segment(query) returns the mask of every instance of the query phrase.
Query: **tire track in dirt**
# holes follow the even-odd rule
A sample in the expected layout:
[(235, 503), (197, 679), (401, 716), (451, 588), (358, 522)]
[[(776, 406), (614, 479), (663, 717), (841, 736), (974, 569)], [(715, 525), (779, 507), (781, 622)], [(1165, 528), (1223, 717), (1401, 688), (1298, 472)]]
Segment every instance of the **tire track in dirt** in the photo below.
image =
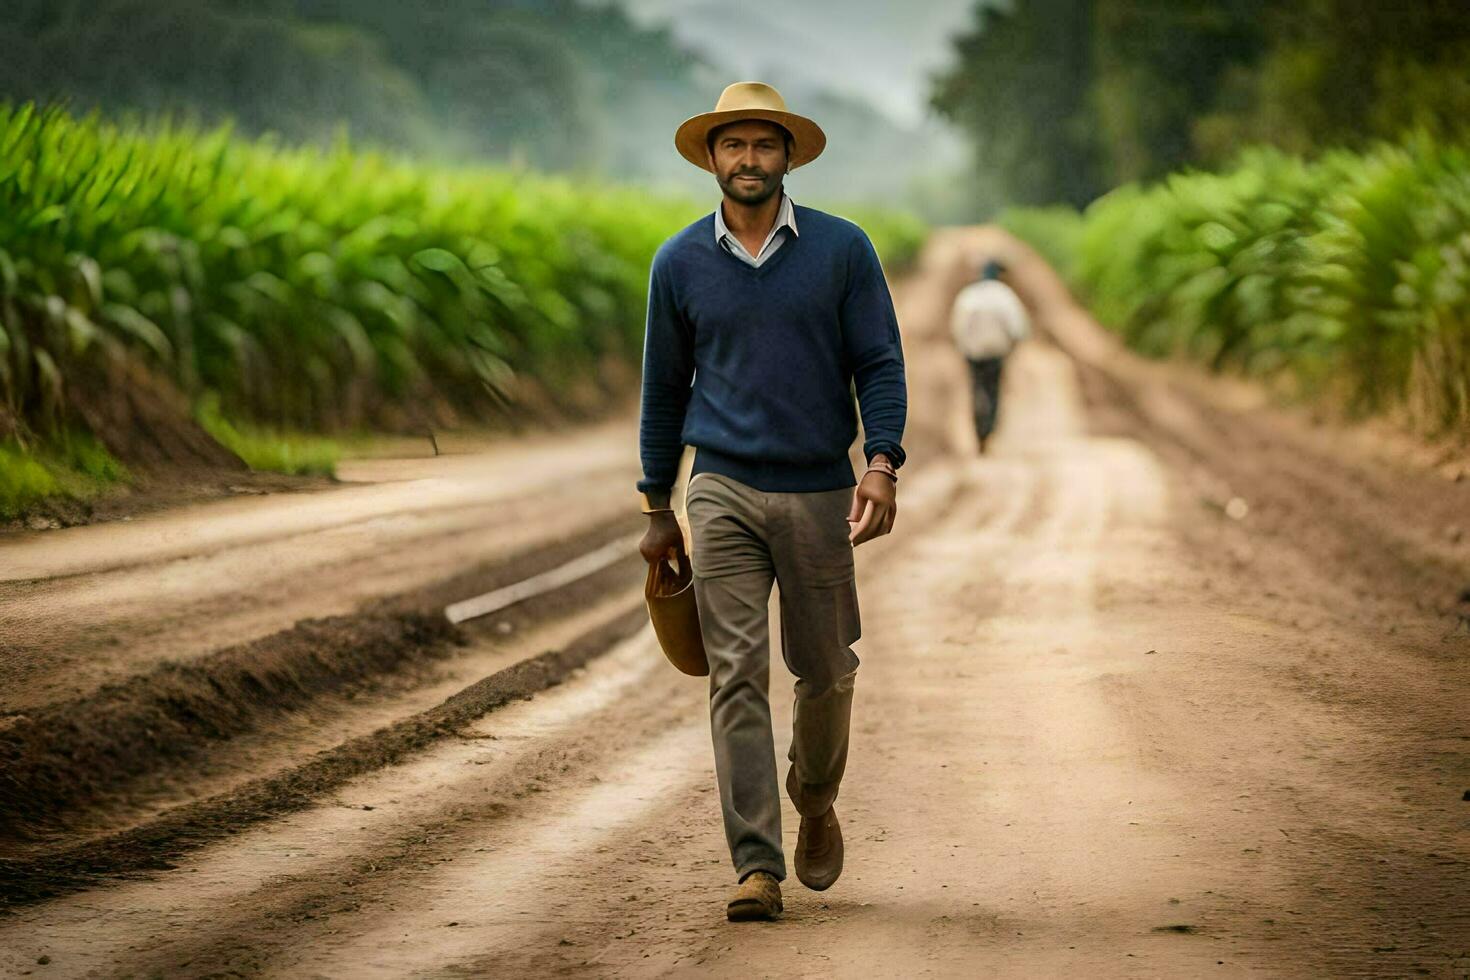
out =
[[(626, 511), (591, 489), (607, 485), (608, 474), (537, 489), (518, 499), (457, 504), (331, 523), (327, 527), (193, 552), (134, 567), (0, 585), (0, 633), (5, 661), (0, 667), (3, 713), (13, 716), (92, 693), (103, 684), (122, 682), (171, 661), (186, 660), (287, 629), (299, 619), (349, 615), (379, 598), (425, 589), (455, 570), (553, 546), (563, 537), (627, 519)], [(8, 564), (12, 547), (0, 544), (0, 562)], [(207, 524), (210, 513), (206, 508), (192, 519)], [(346, 500), (344, 512), (367, 505)], [(71, 529), (91, 534), (111, 528)], [(361, 495), (361, 487), (339, 492)]]
[(216, 797), (177, 807), (159, 819), (130, 830), (29, 860), (0, 860), (0, 877), (9, 900), (26, 900), (72, 890), (100, 876), (171, 867), (170, 860), (191, 849), (239, 832), (242, 828), (301, 809), (359, 775), (394, 765), (500, 706), (550, 688), (643, 625), (647, 613), (637, 606), (558, 650), (551, 650), (486, 677), (437, 706), (403, 719), (380, 731), (350, 740), (303, 763)]
[[(499, 587), (626, 534), (632, 523), (596, 527), (546, 546), (476, 568), (419, 592), (383, 601), (355, 616), (306, 621), (272, 636), (179, 664), (171, 663), (84, 697), (16, 718), (0, 734), (0, 856), (13, 856), (17, 843), (59, 831), (139, 795), (149, 796), (149, 779), (178, 787), (191, 771), (208, 770), (236, 737), (263, 730), (289, 715), (328, 700), (370, 695), (388, 683), (411, 684), (427, 670), (454, 662), (471, 633), (450, 626), (441, 615), (446, 601)], [(628, 580), (636, 555), (624, 563), (518, 606), (514, 615), (496, 617), (502, 628), (511, 631), (554, 618)]]
[[(344, 876), (353, 880), (349, 903), (366, 915), (381, 907), (414, 910), (416, 899), (403, 906), (402, 888), (417, 892), (423, 876), (448, 860), (489, 853), (500, 823), (545, 822), (547, 803), (571, 780), (581, 792), (589, 770), (658, 742), (690, 717), (688, 694), (696, 683), (671, 672), (644, 629), (592, 666), (580, 681), (459, 728), (459, 735), (407, 763), (368, 774), (339, 789), (344, 805), (321, 805), (240, 835), (226, 846), (201, 852), (168, 877), (185, 884), (185, 891), (159, 894), (155, 883), (124, 883), (105, 891), (52, 904), (69, 908), (55, 927), (58, 942), (73, 942), (98, 955), (90, 962), (129, 973), (173, 972), (182, 966), (175, 954), (204, 970), (202, 957), (215, 956), (217, 969), (231, 968), (227, 957), (243, 950), (257, 966), (268, 953), (281, 952), (326, 921), (325, 909), (342, 905)], [(126, 946), (138, 929), (162, 940), (160, 947), (127, 968)], [(86, 941), (99, 901), (107, 910), (103, 918), (128, 927), (99, 944)], [(43, 910), (24, 911), (0, 927), (8, 942), (20, 923)], [(291, 922), (294, 935), (267, 935)], [(503, 859), (522, 864), (514, 852)]]

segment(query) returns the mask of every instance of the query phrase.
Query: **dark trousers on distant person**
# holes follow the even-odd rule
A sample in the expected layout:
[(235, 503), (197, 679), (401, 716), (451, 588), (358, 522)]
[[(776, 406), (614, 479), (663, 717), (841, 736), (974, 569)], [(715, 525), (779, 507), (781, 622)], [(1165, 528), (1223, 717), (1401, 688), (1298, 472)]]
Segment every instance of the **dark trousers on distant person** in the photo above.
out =
[(994, 357), (968, 360), (972, 383), (974, 423), (977, 436), (983, 450), (996, 426), (1004, 357)]

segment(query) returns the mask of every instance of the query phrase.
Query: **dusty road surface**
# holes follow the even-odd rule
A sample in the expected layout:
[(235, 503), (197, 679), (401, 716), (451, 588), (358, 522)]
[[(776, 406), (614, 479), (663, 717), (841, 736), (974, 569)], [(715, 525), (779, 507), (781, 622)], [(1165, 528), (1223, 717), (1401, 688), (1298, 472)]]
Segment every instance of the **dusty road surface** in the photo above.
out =
[[(10, 675), (0, 828), (0, 973), (42, 976), (519, 977), (1470, 976), (1470, 629), (1457, 595), (1470, 581), (1470, 479), (1366, 449), (1358, 439), (1308, 425), (1181, 369), (1142, 364), (1113, 347), (1024, 249), (990, 231), (939, 234), (899, 291), (913, 396), (912, 463), (903, 476), (897, 534), (858, 551), (864, 622), (852, 755), (838, 807), (847, 839), (847, 872), (819, 895), (788, 879), (780, 923), (728, 925), (722, 915), (732, 876), (720, 832), (702, 682), (673, 673), (641, 624), (636, 559), (455, 631), (435, 623), (436, 604), (527, 577), (626, 534), (627, 428), (521, 449), (535, 492), (475, 480), (506, 469), (474, 458), (426, 466), (433, 507), (401, 484), (381, 483), (292, 502), (266, 501), (274, 531), (223, 507), (116, 528), (89, 528), (0, 545), (6, 579), (0, 615), (33, 625), (7, 655), (31, 670)], [(964, 374), (943, 341), (945, 308), (976, 250), (1006, 252), (1047, 333), (1011, 362), (1001, 431), (989, 457), (973, 456)], [(789, 720), (788, 677), (774, 675), (779, 749)], [(329, 528), (334, 499), (362, 503)], [(291, 627), (302, 614), (337, 618)]]
[(346, 487), (324, 491), (252, 497), (198, 505), (130, 521), (18, 535), (0, 547), (0, 623), (5, 626), (4, 647), (16, 649), (0, 668), (0, 710), (15, 712), (55, 698), (89, 694), (97, 687), (173, 658), (187, 657), (270, 634), (306, 617), (346, 613), (365, 599), (404, 591), (442, 578), (443, 570), (490, 559), (610, 520), (617, 513), (595, 488), (636, 473), (636, 454), (627, 450), (631, 421), (624, 420), (570, 436), (531, 438), (498, 446), (491, 451), (451, 453), (439, 458), (349, 461), (339, 469)]

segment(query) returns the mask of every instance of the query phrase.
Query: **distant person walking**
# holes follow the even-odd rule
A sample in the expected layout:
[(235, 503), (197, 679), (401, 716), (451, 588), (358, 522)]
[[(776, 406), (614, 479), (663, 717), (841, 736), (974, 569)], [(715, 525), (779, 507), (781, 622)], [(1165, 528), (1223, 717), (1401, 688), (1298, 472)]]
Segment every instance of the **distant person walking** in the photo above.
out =
[(997, 421), (1004, 361), (1019, 342), (1029, 334), (1029, 320), (1024, 306), (1015, 292), (1001, 278), (1006, 270), (1001, 262), (992, 258), (983, 265), (978, 280), (968, 285), (959, 292), (952, 309), (951, 326), (955, 344), (968, 361), (971, 374), (974, 424), (981, 454), (985, 453)]
[[(783, 911), (779, 882), (785, 877), (778, 778), (768, 693), (770, 627), (767, 612), (773, 582), (781, 588), (781, 654), (797, 681), (787, 792), (801, 818), (794, 859), (798, 879), (814, 890), (828, 889), (842, 872), (844, 847), (834, 805), (845, 770), (860, 625), (852, 548), (893, 528), (907, 404), (903, 357), (895, 312), (877, 255), (865, 232), (849, 221), (795, 203), (784, 193), (783, 175), (820, 155), (827, 139), (814, 121), (787, 111), (779, 92), (753, 81), (726, 87), (714, 111), (693, 117), (678, 127), (675, 144), (688, 161), (714, 174), (724, 196), (720, 206), (664, 243), (652, 262), (643, 366), (640, 448), (644, 477), (638, 484), (651, 522), (639, 550), (650, 563), (685, 552), (683, 534), (669, 504), (684, 445), (697, 447), (685, 503), (692, 533), (694, 587), (710, 674), (710, 711), (716, 773), (727, 840), (739, 883), (726, 908), (729, 920), (773, 919)], [(857, 432), (854, 387), (864, 428), (867, 468), (857, 481), (847, 454)]]

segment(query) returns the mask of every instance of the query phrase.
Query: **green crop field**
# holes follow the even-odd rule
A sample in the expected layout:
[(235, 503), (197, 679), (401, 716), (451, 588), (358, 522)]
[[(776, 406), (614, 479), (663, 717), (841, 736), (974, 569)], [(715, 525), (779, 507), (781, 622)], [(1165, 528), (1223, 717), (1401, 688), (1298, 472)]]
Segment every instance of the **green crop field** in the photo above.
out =
[(1268, 150), (1250, 151), (1227, 173), (1183, 173), (1149, 186), (1130, 185), (1105, 196), (1080, 215), (1063, 209), (1010, 211), (1001, 222), (1047, 255), (1079, 290), (1100, 318), (1141, 351), (1155, 356), (1190, 355), (1212, 366), (1290, 382), (1302, 396), (1328, 399), (1361, 414), (1397, 413), (1422, 432), (1470, 430), (1470, 154), (1463, 146), (1422, 137), (1362, 153), (1334, 152), (1312, 161)]
[[(236, 138), (227, 130), (124, 126), (26, 106), (0, 108), (0, 446), (27, 467), (5, 463), (14, 501), (47, 484), (35, 470), (62, 456), (28, 455), (69, 438), (79, 425), (67, 387), (94, 383), (86, 365), (112, 355), (136, 360), (183, 393), (212, 433), (234, 447), (254, 447), (255, 465), (311, 470), (330, 469), (330, 447), (293, 452), (271, 445), (270, 433), (389, 429), (493, 418), (518, 401), (591, 407), (630, 372), (641, 348), (648, 265), (660, 241), (713, 205), (707, 202), (660, 198), (639, 190), (500, 169), (442, 168), (374, 153), (298, 148)], [(857, 212), (890, 268), (911, 259), (925, 236), (922, 224), (903, 216)]]

